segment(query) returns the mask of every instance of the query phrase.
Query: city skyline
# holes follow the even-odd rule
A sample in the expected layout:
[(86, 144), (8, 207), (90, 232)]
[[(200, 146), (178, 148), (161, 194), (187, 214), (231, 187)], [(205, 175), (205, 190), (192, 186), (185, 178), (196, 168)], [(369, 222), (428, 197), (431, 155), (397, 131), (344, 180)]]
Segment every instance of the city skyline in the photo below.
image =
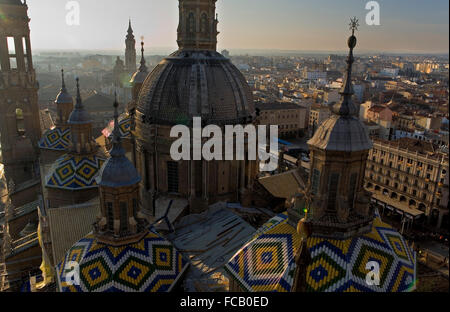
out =
[[(276, 3), (266, 0), (258, 0), (257, 7), (254, 0), (246, 1), (229, 0), (217, 2), (217, 11), (219, 15), (219, 40), (218, 49), (241, 50), (258, 50), (315, 51), (319, 52), (336, 51), (345, 51), (345, 44), (340, 39), (345, 34), (349, 16), (358, 16), (361, 25), (359, 38), (360, 52), (417, 53), (448, 54), (449, 37), (448, 1), (433, 0), (433, 6), (416, 1), (379, 1), (381, 26), (368, 26), (365, 22), (366, 15), (369, 11), (365, 9), (366, 1), (354, 0), (336, 1), (324, 0), (318, 2), (294, 0), (281, 0)], [(79, 0), (80, 10), (80, 26), (68, 26), (66, 22), (66, 1), (46, 0), (28, 0), (33, 50), (122, 50), (129, 18), (131, 18), (137, 41), (143, 35), (145, 39), (147, 51), (176, 49), (176, 32), (178, 24), (177, 1), (157, 0), (146, 1), (134, 0), (132, 6), (113, 0), (109, 0), (107, 6), (105, 0), (95, 1)], [(99, 24), (98, 13), (104, 16)]]

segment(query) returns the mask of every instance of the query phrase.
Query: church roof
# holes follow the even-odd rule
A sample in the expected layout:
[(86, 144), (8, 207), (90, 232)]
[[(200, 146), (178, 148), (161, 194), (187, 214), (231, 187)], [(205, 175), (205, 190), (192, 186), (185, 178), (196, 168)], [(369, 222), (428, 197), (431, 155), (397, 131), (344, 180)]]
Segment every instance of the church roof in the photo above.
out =
[(56, 161), (45, 180), (45, 186), (51, 188), (55, 188), (69, 190), (79, 190), (98, 187), (96, 180), (101, 168), (105, 162), (106, 159), (97, 155), (79, 155), (65, 154)]
[(142, 46), (141, 50), (142, 56), (141, 54), (141, 59), (140, 66), (137, 72), (134, 73), (131, 79), (130, 83), (134, 84), (139, 83), (143, 83), (148, 75), (148, 70), (144, 56), (144, 42), (141, 42), (141, 46)]
[[(131, 136), (131, 117), (127, 114), (125, 113), (119, 116), (119, 127), (120, 133), (122, 138), (126, 138)], [(102, 134), (107, 138), (111, 136), (114, 128), (114, 120), (111, 120), (107, 127), (103, 130), (102, 129)]]
[(118, 110), (119, 103), (115, 99), (114, 104), (114, 126), (112, 142), (112, 148), (110, 152), (111, 157), (106, 162), (102, 168), (98, 178), (98, 183), (100, 186), (113, 187), (119, 187), (135, 185), (141, 181), (141, 179), (135, 167), (127, 157), (124, 149), (121, 143), (121, 136), (120, 125), (118, 119), (119, 115)]
[(87, 124), (92, 122), (92, 121), (91, 117), (86, 109), (85, 109), (81, 99), (79, 83), (79, 79), (78, 78), (76, 79), (77, 85), (77, 95), (76, 104), (73, 111), (72, 112), (69, 117), (68, 122), (70, 124)]
[(353, 53), (357, 40), (353, 33), (357, 28), (356, 24), (352, 26), (353, 32), (348, 41), (348, 45), (350, 49), (347, 61), (347, 69), (346, 74), (341, 91), (341, 100), (332, 107), (333, 114), (324, 122), (319, 127), (313, 137), (308, 142), (309, 146), (328, 151), (351, 152), (370, 150), (373, 146), (366, 127), (358, 118), (358, 111), (353, 102), (352, 97), (354, 93), (352, 83), (352, 65), (354, 61)]
[(44, 149), (55, 150), (62, 151), (67, 150), (71, 142), (71, 132), (69, 127), (54, 127), (54, 128), (46, 131), (43, 136), (39, 142), (39, 148)]
[(62, 85), (60, 91), (57, 96), (55, 102), (57, 104), (64, 104), (68, 103), (69, 104), (73, 103), (73, 99), (71, 95), (68, 92), (65, 84), (64, 75), (64, 70), (61, 70), (62, 78)]
[(349, 152), (366, 150), (370, 150), (373, 146), (366, 126), (355, 116), (344, 117), (337, 115), (332, 115), (329, 119), (325, 120), (319, 127), (313, 137), (308, 141), (308, 145), (310, 145), (323, 150)]
[[(136, 243), (117, 247), (99, 243), (93, 234), (89, 234), (74, 245), (66, 254), (63, 260), (57, 267), (58, 282), (60, 291), (65, 292), (170, 292), (188, 267), (188, 263), (170, 242), (165, 239), (156, 232), (150, 230), (146, 236)], [(79, 264), (80, 280), (80, 285), (68, 285), (65, 273), (70, 267), (70, 261), (75, 261)]]
[[(307, 245), (312, 259), (307, 268), (306, 287), (309, 292), (408, 292), (415, 289), (416, 273), (416, 255), (399, 233), (383, 222), (377, 214), (373, 224), (372, 231), (367, 234), (344, 240), (337, 240), (314, 237), (308, 238)], [(301, 243), (301, 239), (295, 228), (288, 224), (288, 218), (286, 212), (272, 219), (258, 231), (255, 235), (229, 262), (225, 267), (225, 271), (229, 274), (230, 278), (237, 282), (243, 290), (253, 292), (287, 292), (291, 291), (296, 268), (295, 255)], [(380, 263), (380, 285), (367, 285), (366, 276), (369, 271), (365, 266), (370, 260)]]
[(137, 112), (145, 116), (144, 122), (159, 124), (184, 124), (192, 122), (192, 118), (201, 116), (206, 123), (224, 124), (225, 123), (248, 123), (253, 116), (255, 111), (252, 92), (241, 72), (226, 58), (214, 51), (187, 51), (179, 50), (162, 61), (147, 77), (141, 89), (139, 98), (136, 107)]

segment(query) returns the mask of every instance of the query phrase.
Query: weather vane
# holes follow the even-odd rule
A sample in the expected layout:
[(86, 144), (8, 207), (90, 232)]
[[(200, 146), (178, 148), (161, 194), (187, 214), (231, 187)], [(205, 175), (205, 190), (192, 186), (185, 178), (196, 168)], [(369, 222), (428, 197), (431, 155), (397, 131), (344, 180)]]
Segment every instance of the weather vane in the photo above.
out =
[(350, 30), (352, 30), (352, 35), (354, 35), (355, 30), (358, 30), (359, 25), (360, 27), (358, 19), (356, 17), (352, 17), (349, 26), (350, 26)]

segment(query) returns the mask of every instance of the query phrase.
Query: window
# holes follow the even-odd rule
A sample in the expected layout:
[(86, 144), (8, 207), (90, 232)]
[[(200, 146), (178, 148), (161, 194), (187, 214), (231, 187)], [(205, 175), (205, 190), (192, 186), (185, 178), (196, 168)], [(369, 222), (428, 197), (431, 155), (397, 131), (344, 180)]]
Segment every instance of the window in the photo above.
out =
[(358, 174), (356, 173), (352, 173), (350, 177), (349, 190), (349, 198), (348, 196), (349, 205), (350, 209), (353, 209), (355, 196), (356, 190), (357, 180)]
[(178, 167), (178, 163), (176, 162), (171, 161), (167, 162), (168, 184), (168, 192), (171, 193), (178, 193), (179, 184)]
[(24, 118), (23, 114), (23, 110), (19, 108), (17, 108), (15, 112), (16, 116), (16, 128), (17, 132), (20, 136), (24, 136), (25, 134)]
[(194, 13), (191, 12), (189, 15), (187, 22), (187, 29), (189, 33), (194, 33), (195, 31), (195, 18)]
[(413, 196), (416, 196), (417, 195), (417, 191), (414, 189), (412, 192)]
[(145, 182), (145, 186), (146, 190), (149, 190), (150, 188), (150, 179), (149, 166), (150, 168), (149, 162), (149, 158), (148, 153), (145, 149), (144, 154), (144, 164)]
[(28, 71), (28, 61), (27, 46), (26, 37), (23, 37), (22, 40), (23, 50), (25, 66), (25, 70)]
[(201, 25), (201, 30), (199, 30), (203, 33), (207, 33), (209, 32), (208, 29), (208, 18), (206, 14), (207, 13), (203, 13), (201, 18), (201, 22), (200, 27)]
[(134, 197), (132, 201), (133, 209), (133, 216), (135, 220), (137, 220), (138, 210), (138, 206), (136, 197), (135, 199)]
[(427, 164), (427, 170), (431, 170), (429, 171), (433, 170), (433, 166), (429, 164), (428, 166)]
[(107, 212), (106, 210), (107, 216), (107, 222), (108, 230), (110, 231), (114, 231), (114, 219), (113, 206), (112, 202), (107, 202)]
[(407, 189), (408, 190), (406, 186), (403, 187), (403, 192), (407, 193)]
[(126, 232), (128, 229), (128, 219), (127, 204), (124, 202), (120, 202), (120, 231), (122, 232)]
[(320, 180), (320, 171), (318, 169), (314, 169), (313, 171), (312, 178), (312, 194), (317, 194), (319, 190)]
[(336, 199), (340, 175), (337, 173), (332, 173), (330, 176), (329, 180), (328, 191), (328, 205), (327, 207), (328, 211), (336, 211)]
[(16, 56), (17, 58), (16, 51), (15, 42), (14, 37), (7, 37), (8, 54), (10, 63), (10, 69), (17, 69), (17, 61)]

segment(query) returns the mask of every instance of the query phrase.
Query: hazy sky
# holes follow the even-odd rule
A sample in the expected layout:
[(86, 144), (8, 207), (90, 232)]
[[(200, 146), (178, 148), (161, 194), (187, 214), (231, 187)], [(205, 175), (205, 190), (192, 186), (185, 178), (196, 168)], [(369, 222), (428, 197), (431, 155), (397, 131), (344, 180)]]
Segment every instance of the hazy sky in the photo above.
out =
[[(219, 16), (219, 49), (264, 49), (324, 51), (345, 50), (348, 33), (348, 24), (350, 16), (358, 16), (361, 25), (358, 35), (360, 50), (394, 52), (449, 53), (449, 0), (379, 0), (381, 22), (381, 26), (369, 26), (365, 24), (365, 17), (368, 12), (365, 7), (367, 1), (363, 0), (218, 0), (217, 4)], [(146, 37), (146, 47), (164, 47), (176, 49), (176, 30), (178, 23), (178, 0), (78, 0), (80, 8), (80, 26), (67, 26), (66, 21), (66, 0), (27, 0), (31, 19), (32, 43), (34, 49), (94, 49), (115, 50), (124, 49), (124, 40), (128, 24), (128, 18), (131, 17), (136, 38)]]

